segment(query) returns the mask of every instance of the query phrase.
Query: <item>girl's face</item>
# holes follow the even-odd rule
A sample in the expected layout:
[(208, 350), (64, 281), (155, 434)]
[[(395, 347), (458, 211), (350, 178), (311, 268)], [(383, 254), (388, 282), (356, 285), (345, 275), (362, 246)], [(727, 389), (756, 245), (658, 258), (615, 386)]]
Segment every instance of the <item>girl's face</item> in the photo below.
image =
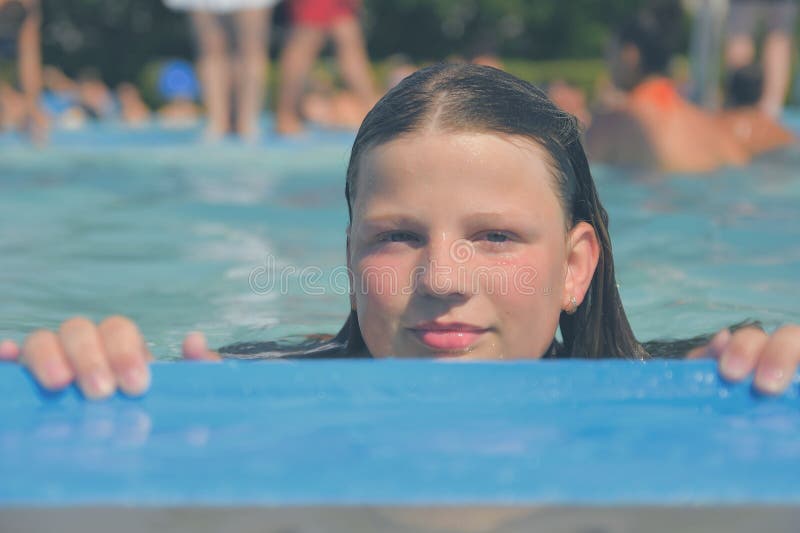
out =
[(565, 216), (556, 194), (545, 152), (535, 142), (521, 137), (471, 133), (442, 133), (431, 129), (396, 139), (368, 150), (361, 159), (348, 238), (348, 264), (353, 272), (352, 296), (365, 342), (373, 357), (455, 357), (469, 359), (538, 358), (544, 354), (553, 340), (561, 311), (570, 307), (571, 296), (581, 302), (597, 264), (598, 244), (590, 225), (581, 222), (567, 233)]

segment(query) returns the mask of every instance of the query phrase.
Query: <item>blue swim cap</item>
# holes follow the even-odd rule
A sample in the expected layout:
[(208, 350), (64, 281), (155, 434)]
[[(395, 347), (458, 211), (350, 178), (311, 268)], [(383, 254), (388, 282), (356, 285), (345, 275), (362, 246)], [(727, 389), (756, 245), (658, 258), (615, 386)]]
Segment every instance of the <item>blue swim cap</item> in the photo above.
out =
[(171, 60), (164, 63), (160, 69), (158, 81), (158, 90), (161, 97), (168, 101), (179, 99), (195, 100), (199, 95), (199, 85), (193, 68), (191, 64), (183, 60)]

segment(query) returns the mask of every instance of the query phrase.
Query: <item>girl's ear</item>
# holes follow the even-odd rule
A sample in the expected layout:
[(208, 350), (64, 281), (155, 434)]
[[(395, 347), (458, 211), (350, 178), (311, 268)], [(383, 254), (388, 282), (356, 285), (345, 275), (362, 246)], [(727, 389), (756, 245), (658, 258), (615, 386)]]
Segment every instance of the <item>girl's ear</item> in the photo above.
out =
[(562, 297), (562, 309), (574, 312), (575, 308), (581, 304), (591, 283), (599, 260), (600, 247), (595, 230), (591, 225), (585, 222), (580, 222), (574, 226), (567, 236), (567, 247), (565, 287)]

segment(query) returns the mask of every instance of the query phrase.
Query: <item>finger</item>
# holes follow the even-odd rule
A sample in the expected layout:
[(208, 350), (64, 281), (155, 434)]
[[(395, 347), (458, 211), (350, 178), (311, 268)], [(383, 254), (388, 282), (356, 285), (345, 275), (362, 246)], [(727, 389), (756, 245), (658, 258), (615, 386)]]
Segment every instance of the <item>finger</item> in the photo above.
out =
[(130, 320), (121, 316), (112, 316), (102, 321), (98, 327), (99, 336), (107, 357), (108, 363), (118, 385), (127, 395), (142, 395), (150, 385), (150, 374), (148, 366), (149, 354), (145, 346), (144, 340), (136, 325)]
[(709, 358), (718, 359), (731, 339), (731, 332), (727, 329), (723, 329), (714, 336), (708, 344), (694, 349), (687, 353), (686, 358), (689, 359), (698, 359)]
[(46, 389), (51, 391), (60, 390), (68, 386), (74, 379), (74, 372), (69, 363), (57, 336), (53, 331), (39, 330), (28, 336), (23, 346), (20, 362), (27, 367), (39, 384)]
[(784, 326), (776, 331), (769, 339), (762, 351), (755, 377), (754, 384), (758, 391), (768, 394), (778, 394), (784, 391), (789, 385), (793, 378), (800, 360), (800, 326)]
[(0, 342), (0, 361), (17, 361), (20, 355), (20, 350), (18, 345), (14, 341), (8, 340), (4, 340)]
[(208, 350), (207, 343), (205, 336), (199, 332), (190, 332), (186, 337), (183, 343), (183, 355), (185, 359), (205, 361), (219, 361), (221, 358), (218, 353)]
[(114, 393), (116, 384), (98, 333), (97, 327), (88, 319), (79, 317), (68, 320), (61, 325), (59, 335), (66, 356), (75, 372), (80, 388), (89, 399), (99, 399), (107, 397)]
[(723, 351), (719, 358), (719, 370), (723, 377), (731, 381), (740, 381), (753, 372), (759, 359), (761, 353), (768, 340), (768, 335), (760, 329), (749, 327), (738, 330), (733, 334), (730, 341)]

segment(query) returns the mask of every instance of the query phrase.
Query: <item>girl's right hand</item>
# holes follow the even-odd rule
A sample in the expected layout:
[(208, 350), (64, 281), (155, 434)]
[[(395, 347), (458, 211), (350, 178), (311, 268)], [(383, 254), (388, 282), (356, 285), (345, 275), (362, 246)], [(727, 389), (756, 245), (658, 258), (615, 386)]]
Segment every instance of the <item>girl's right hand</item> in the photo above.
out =
[[(63, 389), (75, 381), (85, 396), (91, 399), (101, 399), (112, 395), (118, 388), (127, 395), (142, 395), (148, 389), (150, 381), (149, 364), (153, 359), (137, 326), (128, 318), (121, 316), (111, 316), (97, 325), (84, 317), (76, 317), (63, 322), (57, 331), (37, 330), (25, 339), (21, 349), (14, 341), (0, 341), (0, 360), (18, 361), (27, 367), (39, 384), (47, 390), (56, 391)], [(220, 360), (219, 354), (208, 350), (205, 338), (201, 333), (189, 333), (183, 342), (183, 357), (192, 360)]]

